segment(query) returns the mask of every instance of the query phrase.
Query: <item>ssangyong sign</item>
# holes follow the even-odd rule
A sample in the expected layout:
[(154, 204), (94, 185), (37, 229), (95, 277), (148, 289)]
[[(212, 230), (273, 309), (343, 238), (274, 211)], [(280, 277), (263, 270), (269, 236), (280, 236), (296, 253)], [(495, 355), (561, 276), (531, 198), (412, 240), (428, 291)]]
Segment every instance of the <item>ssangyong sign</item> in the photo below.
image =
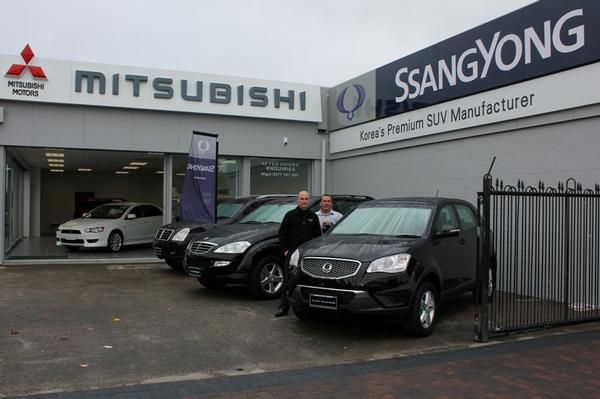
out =
[[(600, 62), (600, 2), (589, 0), (575, 0), (569, 1), (546, 0), (538, 2), (372, 71), (373, 88), (366, 91), (366, 99), (360, 99), (373, 110), (362, 110), (362, 115), (373, 115), (370, 120), (356, 118), (356, 123), (345, 117), (332, 118), (330, 105), (329, 120), (333, 120), (331, 139), (331, 151), (336, 152), (529, 116), (597, 102), (598, 68), (592, 67)], [(332, 89), (329, 98), (336, 97), (348, 83)], [(356, 99), (349, 104), (359, 104)]]
[[(540, 77), (588, 64), (600, 61), (600, 27), (597, 22), (600, 18), (600, 2), (592, 0), (546, 0), (535, 3), (410, 55), (404, 57), (372, 71), (373, 88), (367, 87), (366, 93), (357, 93), (352, 87), (353, 80), (332, 88), (329, 96), (330, 130), (336, 130), (366, 122), (364, 118), (346, 118), (348, 108), (354, 104), (365, 103), (359, 110), (365, 115), (372, 115), (370, 120), (388, 117)], [(335, 104), (341, 97), (348, 105), (339, 111)]]
[(0, 55), (0, 68), (5, 68), (4, 83), (0, 84), (0, 99), (59, 103), (198, 113), (321, 122), (321, 111), (320, 88), (316, 86), (214, 75), (111, 65), (69, 62), (36, 58), (28, 44), (20, 56)]

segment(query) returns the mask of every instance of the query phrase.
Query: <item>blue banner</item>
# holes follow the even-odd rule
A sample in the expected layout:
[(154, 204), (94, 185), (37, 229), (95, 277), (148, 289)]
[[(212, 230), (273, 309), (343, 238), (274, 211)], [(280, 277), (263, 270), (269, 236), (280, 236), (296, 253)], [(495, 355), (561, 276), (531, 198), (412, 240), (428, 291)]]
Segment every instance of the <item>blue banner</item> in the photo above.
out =
[(217, 141), (217, 135), (205, 133), (194, 132), (191, 143), (188, 161), (184, 180), (181, 210), (183, 220), (204, 223), (216, 223), (216, 195), (218, 146)]

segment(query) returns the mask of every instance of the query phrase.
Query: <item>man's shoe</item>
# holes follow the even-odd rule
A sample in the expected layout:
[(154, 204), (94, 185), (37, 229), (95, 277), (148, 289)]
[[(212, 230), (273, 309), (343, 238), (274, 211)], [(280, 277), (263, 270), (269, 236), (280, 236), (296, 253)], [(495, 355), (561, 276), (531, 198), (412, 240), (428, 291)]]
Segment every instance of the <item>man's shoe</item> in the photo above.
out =
[(277, 311), (275, 315), (275, 317), (280, 317), (287, 316), (289, 311), (290, 305), (288, 304), (284, 305), (281, 305)]

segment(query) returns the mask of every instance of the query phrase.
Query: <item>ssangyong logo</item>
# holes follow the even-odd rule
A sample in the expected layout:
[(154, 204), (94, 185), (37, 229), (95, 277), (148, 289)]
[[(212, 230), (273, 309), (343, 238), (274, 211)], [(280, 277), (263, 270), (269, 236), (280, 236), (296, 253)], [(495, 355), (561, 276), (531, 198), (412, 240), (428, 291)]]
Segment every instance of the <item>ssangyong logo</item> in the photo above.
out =
[(47, 79), (44, 71), (41, 66), (29, 65), (35, 55), (28, 43), (22, 51), (21, 55), (25, 63), (26, 64), (12, 64), (8, 71), (6, 72), (6, 76), (13, 77), (21, 77), (25, 69), (28, 69), (34, 78), (43, 79)]
[(210, 147), (210, 143), (206, 140), (199, 140), (197, 146), (198, 150), (202, 155), (209, 151)]
[[(356, 111), (363, 105), (366, 98), (366, 90), (362, 85), (358, 84), (354, 84), (351, 86), (347, 86), (342, 90), (338, 96), (337, 101), (337, 108), (340, 113), (345, 114), (347, 119), (350, 121), (354, 118)], [(346, 107), (346, 103), (345, 101), (346, 95), (351, 87), (355, 89), (357, 95), (355, 103), (348, 110)]]

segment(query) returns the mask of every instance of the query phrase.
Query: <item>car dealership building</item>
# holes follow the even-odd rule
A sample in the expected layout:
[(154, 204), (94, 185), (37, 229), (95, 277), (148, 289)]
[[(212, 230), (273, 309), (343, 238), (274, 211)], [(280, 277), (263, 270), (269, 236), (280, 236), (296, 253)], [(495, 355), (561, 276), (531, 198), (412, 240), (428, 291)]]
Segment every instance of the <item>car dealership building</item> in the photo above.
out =
[(57, 226), (71, 218), (82, 201), (91, 198), (114, 198), (155, 203), (163, 208), (165, 221), (170, 221), (180, 199), (192, 131), (218, 134), (219, 147), (218, 197), (271, 193), (294, 193), (306, 187), (314, 193), (368, 194), (376, 198), (414, 195), (456, 197), (474, 202), (483, 176), (495, 155), (494, 176), (514, 184), (519, 177), (532, 186), (540, 180), (552, 185), (573, 176), (586, 187), (599, 180), (600, 153), (600, 33), (596, 22), (600, 17), (600, 5), (590, 1), (540, 1), (330, 88), (293, 83), (133, 67), (45, 59), (37, 56), (34, 42), (19, 54), (0, 55), (0, 67), (5, 73), (0, 84), (0, 167), (4, 167), (0, 185), (5, 194), (0, 200), (1, 261), (11, 263), (11, 252), (29, 238), (52, 237)]

